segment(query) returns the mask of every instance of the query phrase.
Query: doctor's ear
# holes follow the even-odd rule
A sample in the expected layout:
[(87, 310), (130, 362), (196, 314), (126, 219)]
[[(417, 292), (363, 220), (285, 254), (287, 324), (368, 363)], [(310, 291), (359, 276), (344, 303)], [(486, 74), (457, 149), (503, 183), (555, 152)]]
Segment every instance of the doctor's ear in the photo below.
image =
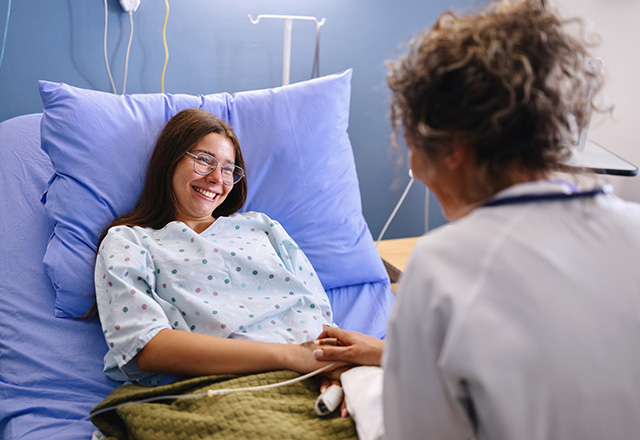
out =
[(450, 152), (442, 156), (442, 162), (451, 172), (463, 166), (472, 162), (475, 163), (475, 153), (472, 147), (466, 139), (462, 138), (456, 138)]

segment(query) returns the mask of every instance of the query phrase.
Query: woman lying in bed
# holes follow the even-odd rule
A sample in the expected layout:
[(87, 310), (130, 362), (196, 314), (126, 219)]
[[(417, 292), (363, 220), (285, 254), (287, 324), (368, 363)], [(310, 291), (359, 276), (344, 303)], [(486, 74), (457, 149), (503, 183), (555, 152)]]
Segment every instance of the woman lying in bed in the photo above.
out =
[(257, 212), (236, 213), (244, 204), (247, 192), (243, 160), (238, 140), (229, 126), (208, 112), (191, 109), (180, 112), (170, 120), (160, 135), (149, 163), (143, 191), (133, 212), (115, 220), (105, 232), (100, 242), (95, 271), (97, 308), (109, 350), (105, 357), (105, 373), (113, 379), (155, 385), (174, 379), (166, 374), (194, 376), (227, 373), (251, 373), (283, 369), (305, 373), (326, 365), (305, 354), (300, 344), (320, 334), (324, 324), (334, 325), (328, 299), (311, 265), (301, 250), (278, 223)]

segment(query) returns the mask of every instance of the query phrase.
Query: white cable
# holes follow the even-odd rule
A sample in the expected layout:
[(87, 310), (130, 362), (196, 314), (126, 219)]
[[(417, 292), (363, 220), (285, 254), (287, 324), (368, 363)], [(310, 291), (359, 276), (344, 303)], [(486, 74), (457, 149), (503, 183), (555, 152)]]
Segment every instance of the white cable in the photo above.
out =
[(134, 31), (133, 12), (132, 10), (129, 11), (130, 25), (130, 34), (126, 54), (125, 63), (124, 78), (123, 83), (122, 94), (125, 94), (128, 71), (128, 65), (131, 45)]
[(117, 94), (117, 92), (113, 79), (110, 69), (107, 54), (107, 37), (108, 15), (108, 9), (107, 0), (104, 0), (105, 19), (104, 22), (104, 55), (105, 63), (107, 71), (112, 88), (114, 94)]
[(330, 369), (334, 367), (337, 363), (332, 363), (323, 367), (301, 376), (281, 382), (251, 387), (234, 388), (220, 389), (216, 390), (210, 389), (205, 392), (183, 395), (169, 395), (157, 396), (141, 400), (121, 404), (99, 410), (90, 414), (91, 417), (113, 410), (136, 404), (148, 403), (161, 400), (172, 400), (194, 398), (202, 397), (206, 396), (210, 397), (239, 392), (256, 391), (280, 387), (303, 381)]
[(2, 45), (0, 53), (0, 67), (1, 65), (3, 60), (6, 44), (8, 29), (11, 10), (12, 1), (10, 0), (8, 1), (7, 12)]
[(414, 181), (412, 173), (410, 172), (411, 177), (409, 182), (399, 200), (395, 207), (384, 226), (375, 244), (378, 245), (382, 239), (388, 227), (395, 216), (399, 208), (403, 202), (410, 188)]
[(54, 433), (57, 434), (68, 429), (76, 423), (90, 420), (90, 418), (107, 412), (134, 405), (153, 402), (163, 400), (173, 400), (193, 398), (208, 396), (210, 397), (238, 392), (257, 391), (271, 388), (275, 388), (288, 385), (308, 379), (332, 368), (336, 366), (335, 362), (303, 375), (295, 378), (280, 382), (252, 387), (232, 388), (215, 390), (211, 389), (205, 392), (182, 395), (162, 395), (136, 401), (123, 403), (102, 409), (91, 413), (87, 416), (77, 420)]
[(306, 374), (299, 377), (276, 383), (252, 387), (236, 388), (231, 389), (209, 390), (205, 393), (201, 393), (210, 397), (238, 392), (253, 391), (275, 388), (288, 385), (305, 380), (323, 372), (335, 366), (337, 363), (332, 363), (321, 368)]

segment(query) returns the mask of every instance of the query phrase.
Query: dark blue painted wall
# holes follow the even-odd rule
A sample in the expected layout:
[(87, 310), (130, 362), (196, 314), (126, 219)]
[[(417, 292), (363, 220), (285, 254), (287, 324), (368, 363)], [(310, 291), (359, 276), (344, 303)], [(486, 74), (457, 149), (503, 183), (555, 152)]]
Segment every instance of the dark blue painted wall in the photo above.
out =
[[(281, 20), (264, 20), (255, 26), (249, 22), (248, 15), (269, 14), (308, 15), (327, 19), (321, 31), (320, 56), (320, 74), (325, 75), (353, 68), (352, 96), (349, 132), (353, 145), (361, 188), (364, 213), (374, 237), (378, 235), (408, 180), (405, 163), (400, 171), (392, 162), (394, 157), (390, 150), (390, 126), (388, 120), (388, 91), (385, 84), (386, 68), (384, 62), (402, 52), (402, 43), (433, 22), (442, 11), (451, 8), (463, 12), (481, 4), (482, 0), (272, 0), (268, 2), (261, 0), (171, 0), (167, 36), (170, 57), (165, 76), (165, 91), (172, 93), (206, 94), (223, 91), (232, 92), (279, 86), (282, 78), (283, 24)], [(103, 56), (104, 6), (101, 0), (13, 0), (4, 59), (0, 69), (0, 121), (22, 114), (43, 111), (36, 86), (39, 79), (64, 82), (80, 87), (111, 92)], [(161, 76), (165, 55), (161, 36), (166, 4), (160, 0), (141, 0), (141, 5), (133, 17), (135, 29), (130, 57), (126, 93), (148, 93), (161, 91)], [(116, 0), (108, 0), (108, 50), (110, 65), (118, 91), (122, 90), (125, 56), (130, 29), (129, 18)], [(421, 184), (415, 184), (385, 236), (389, 238), (418, 235), (424, 232), (425, 190)], [(293, 25), (291, 83), (310, 78), (315, 40), (315, 27), (312, 22), (296, 21)], [(433, 227), (443, 223), (438, 205), (431, 197), (429, 225)], [(0, 0), (0, 40), (3, 32), (8, 0)], [(400, 182), (394, 189), (391, 184), (395, 177)]]

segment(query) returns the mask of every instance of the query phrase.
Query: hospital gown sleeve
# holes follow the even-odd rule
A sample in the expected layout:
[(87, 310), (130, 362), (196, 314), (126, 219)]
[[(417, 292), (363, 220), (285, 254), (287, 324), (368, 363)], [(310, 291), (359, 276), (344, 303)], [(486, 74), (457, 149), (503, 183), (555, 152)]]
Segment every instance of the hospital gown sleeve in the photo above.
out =
[(101, 244), (97, 258), (95, 273), (96, 295), (100, 319), (109, 350), (108, 356), (112, 355), (120, 369), (133, 381), (145, 374), (138, 370), (135, 362), (131, 362), (133, 358), (160, 330), (172, 327), (162, 307), (172, 307), (155, 294), (155, 281), (156, 269), (151, 256), (144, 242), (144, 235), (140, 236), (130, 227), (112, 227)]

